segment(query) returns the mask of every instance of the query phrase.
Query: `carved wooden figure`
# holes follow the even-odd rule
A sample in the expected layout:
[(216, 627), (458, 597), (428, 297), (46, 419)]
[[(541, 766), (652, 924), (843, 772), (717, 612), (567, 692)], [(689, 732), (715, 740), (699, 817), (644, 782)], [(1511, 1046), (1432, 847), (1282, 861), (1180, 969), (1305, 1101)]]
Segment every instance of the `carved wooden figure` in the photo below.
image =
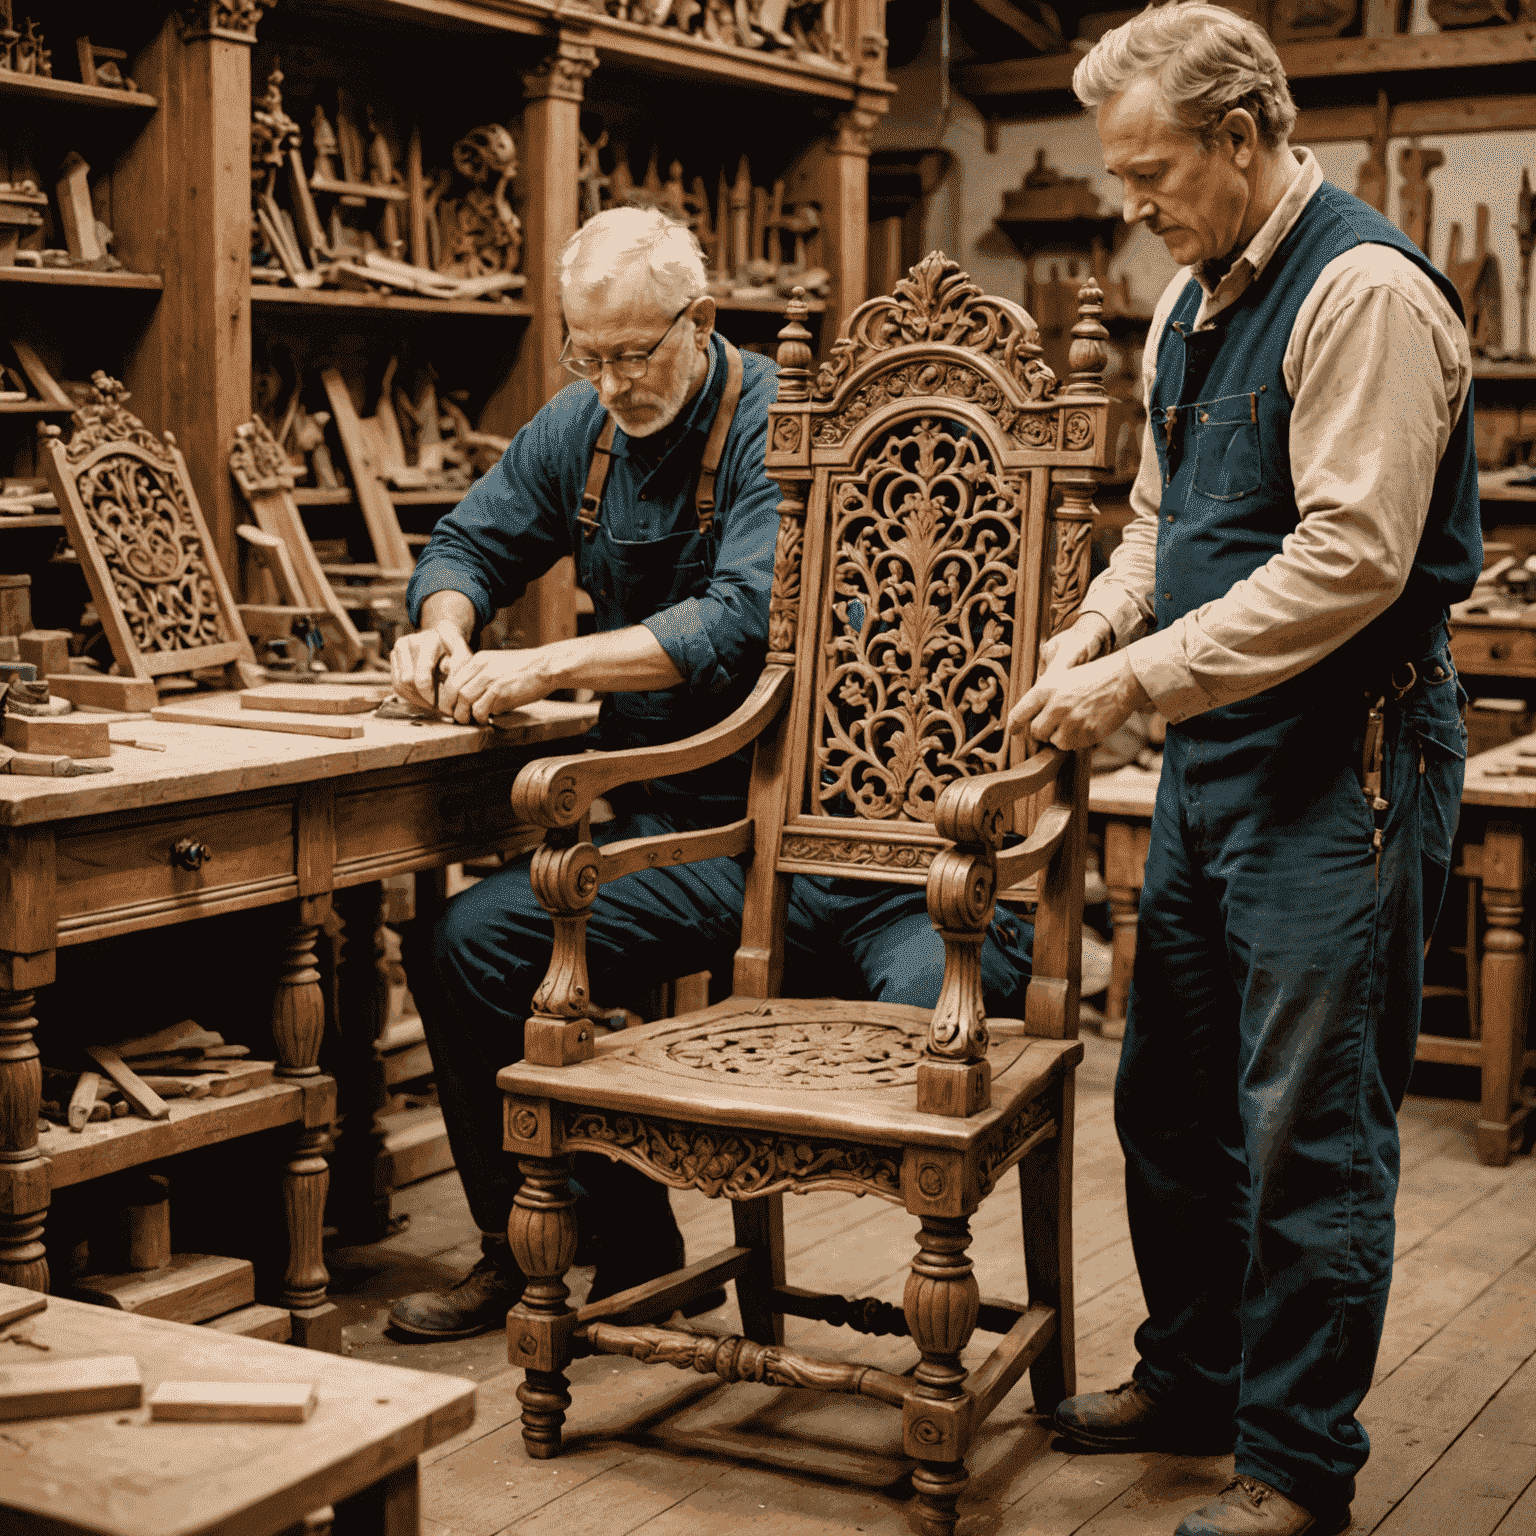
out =
[(259, 680), (255, 659), (197, 501), (184, 460), (170, 433), (158, 439), (126, 407), (128, 391), (100, 371), (93, 375), (94, 401), (75, 410), (76, 431), (66, 444), (56, 426), (39, 428), (45, 470), (121, 674), (145, 681), (208, 667), (224, 667), (228, 686), (250, 685)]
[(1424, 253), (1429, 254), (1433, 225), (1433, 193), (1429, 181), (1430, 173), (1445, 163), (1445, 153), (1439, 149), (1426, 150), (1416, 138), (1410, 143), (1399, 151), (1399, 169), (1401, 177), (1399, 227)]
[(1356, 196), (1384, 215), (1386, 211), (1388, 187), (1387, 146), (1390, 126), (1391, 108), (1386, 92), (1381, 90), (1378, 95), (1374, 124), (1366, 160), (1362, 162), (1357, 174)]
[[(1029, 749), (1005, 730), (1011, 702), (1033, 683), (1041, 641), (1073, 620), (1087, 585), (1093, 490), (1108, 454), (1101, 294), (1084, 286), (1064, 384), (1043, 364), (1037, 328), (1020, 306), (983, 295), (954, 262), (933, 252), (886, 296), (861, 304), (815, 375), (803, 293), (789, 303), (767, 436), (767, 472), (781, 487), (767, 663), (750, 698), (715, 728), (671, 746), (543, 760), (522, 770), (512, 792), (518, 817), (550, 829), (531, 866), (534, 892), (554, 919), (554, 952), (525, 1031), (525, 1060), (503, 1070), (505, 1144), (525, 1171), (508, 1234), (530, 1286), (508, 1319), (509, 1359), (523, 1366), (524, 1444), (532, 1457), (557, 1455), (575, 1353), (621, 1353), (740, 1380), (866, 1395), (900, 1408), (921, 1526), (927, 1536), (953, 1533), (972, 1433), (1027, 1369), (1043, 1412), (1074, 1390), (1070, 1171), (1086, 825), (1087, 755)], [(741, 853), (753, 850), (729, 1000), (598, 1040), (585, 963), (584, 928), (600, 887), (630, 870)], [(800, 872), (922, 887), (946, 956), (936, 1008), (781, 997), (788, 884)], [(575, 1151), (601, 1152), (667, 1184), (733, 1200), (736, 1244), (663, 1281), (572, 1311), (564, 1282), (577, 1240), (568, 1162)], [(921, 1225), (903, 1305), (816, 1295), (785, 1284), (781, 1193), (815, 1188), (856, 1189), (903, 1205)], [(620, 784), (715, 762), (755, 741), (747, 817), (724, 827), (594, 847), (581, 833), (593, 799)], [(967, 1253), (971, 1215), (1012, 1167), (1019, 1166), (1028, 1303), (983, 1301)], [(1034, 968), (1022, 1021), (988, 1021), (982, 1001), (979, 950), (998, 899), (1036, 901)], [(911, 1337), (920, 1358), (909, 1376), (810, 1358), (781, 1347), (786, 1313)], [(648, 1325), (726, 1278), (736, 1281), (743, 1337), (709, 1338)], [(976, 1327), (1003, 1336), (987, 1361), (968, 1373), (960, 1358)]]
[(1528, 362), (1531, 358), (1530, 333), (1530, 301), (1532, 256), (1536, 246), (1536, 193), (1533, 189), (1528, 168), (1523, 168), (1521, 186), (1517, 197), (1514, 230), (1517, 236), (1519, 259), (1519, 273), (1516, 286), (1519, 299), (1519, 329), (1516, 359)]
[(1475, 245), (1471, 256), (1464, 261), (1461, 256), (1462, 225), (1455, 223), (1451, 228), (1444, 270), (1455, 286), (1461, 299), (1470, 346), (1475, 356), (1499, 351), (1503, 343), (1502, 284), (1497, 257), (1488, 250), (1489, 206), (1480, 202), (1476, 207)]

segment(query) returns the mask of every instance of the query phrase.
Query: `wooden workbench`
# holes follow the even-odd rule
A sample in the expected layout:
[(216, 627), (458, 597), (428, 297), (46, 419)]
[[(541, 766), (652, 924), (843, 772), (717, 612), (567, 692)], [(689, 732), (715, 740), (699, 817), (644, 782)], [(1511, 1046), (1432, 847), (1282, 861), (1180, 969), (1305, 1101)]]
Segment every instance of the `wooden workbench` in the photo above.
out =
[[(49, 1277), (42, 1235), (52, 1189), (217, 1141), (287, 1124), (296, 1127), (282, 1181), (290, 1245), (281, 1303), (293, 1311), (296, 1342), (339, 1348), (339, 1316), (328, 1303), (320, 1240), (337, 1085), (317, 1065), (326, 1014), (314, 946), (333, 905), (357, 962), (372, 980), (350, 989), (381, 1023), (386, 981), (377, 964), (383, 877), (446, 865), (524, 839), (509, 810), (510, 783), (540, 742), (575, 736), (594, 720), (597, 706), (545, 702), (504, 718), (504, 729), (362, 719), (363, 736), (351, 741), (136, 720), (113, 726), (114, 734), (165, 744), (165, 753), (114, 746), (111, 773), (66, 779), (0, 776), (0, 1282), (46, 1290)], [(131, 1118), (39, 1135), (40, 1057), (34, 1040), (33, 993), (55, 979), (59, 952), (93, 940), (276, 903), (291, 903), (272, 1018), (278, 1080), (240, 1097), (175, 1102), (168, 1122)], [(217, 712), (240, 706), (228, 695), (200, 699), (195, 707)], [(371, 1049), (378, 1028), (341, 1029)]]
[(318, 1403), (304, 1423), (152, 1423), (147, 1407), (8, 1422), (0, 1439), (0, 1536), (212, 1536), (217, 1533), (264, 1536), (301, 1529), (306, 1515), (349, 1498), (368, 1502), (354, 1527), (389, 1536), (415, 1536), (419, 1529), (417, 1467), (419, 1455), (471, 1425), (475, 1414), (475, 1386), (453, 1377), (294, 1351), (279, 1345), (53, 1298), (44, 1311), (15, 1326), (37, 1348), (8, 1348), (6, 1365), (128, 1355), (137, 1360), (146, 1398), (162, 1380), (311, 1383)]

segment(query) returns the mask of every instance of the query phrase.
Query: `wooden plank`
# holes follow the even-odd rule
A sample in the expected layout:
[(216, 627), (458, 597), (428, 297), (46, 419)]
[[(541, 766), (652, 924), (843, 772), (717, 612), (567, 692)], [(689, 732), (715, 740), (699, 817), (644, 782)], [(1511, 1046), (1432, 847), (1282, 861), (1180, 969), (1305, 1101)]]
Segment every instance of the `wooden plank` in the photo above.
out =
[(453, 1167), (454, 1161), (440, 1109), (431, 1108), (422, 1110), (409, 1110), (379, 1117), (387, 1128), (380, 1160), (382, 1165), (381, 1175), (392, 1188), (408, 1184)]
[(414, 569), (414, 559), (404, 538), (397, 514), (384, 488), (376, 465), (365, 444), (362, 426), (345, 381), (339, 369), (333, 367), (323, 370), (322, 379), (331, 408), (333, 421), (347, 460), (358, 500), (378, 564), (407, 572)]
[(369, 712), (390, 695), (392, 689), (388, 686), (365, 689), (334, 689), (318, 683), (311, 685), (269, 686), (240, 692), (240, 701), (243, 709), (328, 715), (349, 715)]
[[(1390, 136), (1435, 136), (1502, 131), (1518, 131), (1536, 128), (1536, 95), (1470, 96), (1454, 100), (1398, 103), (1392, 107)], [(1375, 108), (1366, 106), (1302, 108), (1291, 142), (1304, 145), (1334, 142), (1367, 142), (1374, 132)]]
[(169, 1110), (165, 1102), (130, 1069), (116, 1051), (104, 1046), (85, 1046), (84, 1050), (123, 1093), (135, 1110), (151, 1120), (162, 1120), (168, 1118)]
[(162, 1381), (147, 1398), (153, 1422), (240, 1423), (302, 1423), (308, 1420), (317, 1403), (316, 1390), (312, 1383), (252, 1382), (206, 1382)]
[(1378, 1536), (1414, 1536), (1433, 1531), (1454, 1532), (1456, 1536), (1490, 1536), (1515, 1502), (1536, 1477), (1536, 1445), (1514, 1443), (1484, 1436), (1469, 1429), (1459, 1437), (1436, 1463), (1377, 1527)]
[(64, 675), (50, 674), (47, 678), (51, 695), (69, 700), (78, 707), (85, 705), (133, 713), (151, 710), (158, 701), (158, 693), (152, 681), (133, 678), (75, 673)]
[(64, 755), (77, 759), (110, 758), (111, 752), (107, 722), (73, 715), (46, 717), (7, 714), (4, 720), (3, 740), (6, 745), (20, 752), (50, 755)]
[(287, 1309), (259, 1304), (252, 1304), (208, 1320), (200, 1326), (232, 1334), (283, 1343), (290, 1339), (292, 1332), (291, 1315)]
[(15, 1286), (0, 1284), (0, 1330), (18, 1321), (46, 1309), (48, 1302), (47, 1296)]
[(248, 1260), (201, 1254), (176, 1254), (165, 1269), (84, 1276), (72, 1286), (78, 1299), (120, 1311), (182, 1323), (199, 1323), (255, 1302), (254, 1268)]
[(74, 1415), (140, 1407), (143, 1383), (137, 1358), (121, 1355), (14, 1365), (0, 1362), (0, 1421)]
[(355, 739), (364, 736), (363, 726), (357, 722), (322, 720), (275, 714), (263, 714), (245, 710), (238, 714), (218, 714), (194, 708), (156, 707), (152, 712), (152, 718), (166, 723), (220, 727), (342, 739)]

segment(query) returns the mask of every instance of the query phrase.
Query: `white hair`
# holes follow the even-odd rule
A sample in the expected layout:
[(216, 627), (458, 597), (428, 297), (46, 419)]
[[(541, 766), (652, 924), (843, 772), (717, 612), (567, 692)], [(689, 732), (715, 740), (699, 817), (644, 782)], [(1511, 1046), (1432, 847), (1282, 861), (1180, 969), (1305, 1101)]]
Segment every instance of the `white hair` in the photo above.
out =
[(1154, 76), (1176, 121), (1210, 145), (1223, 118), (1234, 109), (1245, 109), (1253, 116), (1262, 142), (1271, 149), (1287, 141), (1298, 115), (1279, 57), (1267, 34), (1252, 21), (1206, 0), (1173, 0), (1161, 5), (1150, 5), (1127, 22), (1106, 32), (1074, 69), (1072, 86), (1083, 106), (1096, 109), (1140, 76)]
[(661, 308), (674, 311), (706, 291), (706, 271), (702, 252), (696, 237), (686, 227), (657, 210), (626, 207), (606, 210), (589, 220), (564, 244), (557, 264), (562, 301), (573, 288), (601, 291), (613, 278), (636, 263), (644, 267)]

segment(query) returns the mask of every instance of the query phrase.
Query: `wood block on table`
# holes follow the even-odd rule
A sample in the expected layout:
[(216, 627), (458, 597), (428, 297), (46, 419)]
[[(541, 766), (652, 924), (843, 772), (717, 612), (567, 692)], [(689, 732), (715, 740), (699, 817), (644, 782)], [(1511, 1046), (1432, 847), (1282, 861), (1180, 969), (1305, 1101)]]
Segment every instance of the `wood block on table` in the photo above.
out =
[(66, 699), (78, 707), (89, 706), (119, 710), (129, 714), (152, 710), (158, 702), (157, 688), (152, 680), (67, 672), (48, 672), (46, 678), (52, 696)]
[(0, 1364), (0, 1421), (100, 1412), (141, 1406), (142, 1384), (138, 1362), (133, 1356), (107, 1356), (83, 1359), (63, 1359), (35, 1364)]
[(196, 1254), (178, 1254), (165, 1268), (152, 1271), (89, 1275), (72, 1285), (76, 1299), (139, 1315), (186, 1323), (200, 1323), (255, 1302), (254, 1269), (248, 1260)]
[(116, 1050), (100, 1046), (85, 1046), (85, 1053), (93, 1059), (104, 1075), (110, 1078), (136, 1111), (153, 1120), (163, 1120), (169, 1116), (169, 1107), (123, 1060)]
[(354, 721), (319, 719), (290, 714), (244, 711), (239, 715), (220, 715), (191, 708), (159, 707), (152, 710), (152, 718), (165, 723), (227, 727), (347, 739), (361, 738), (365, 732), (362, 724)]
[(201, 1326), (223, 1332), (281, 1343), (287, 1343), (292, 1335), (292, 1317), (287, 1309), (259, 1304), (253, 1304), (208, 1320)]
[(239, 696), (243, 709), (323, 715), (347, 715), (367, 713), (391, 694), (391, 687), (368, 689), (326, 687), (321, 684), (304, 685), (300, 684), (243, 691)]
[(303, 1423), (311, 1416), (318, 1397), (312, 1383), (252, 1382), (201, 1382), (161, 1381), (148, 1398), (152, 1421), (170, 1422)]
[(20, 660), (34, 665), (40, 678), (55, 673), (69, 673), (69, 646), (70, 632), (65, 630), (29, 630), (17, 635)]
[(227, 1097), (266, 1086), (274, 1080), (276, 1061), (257, 1061), (232, 1059), (220, 1063), (224, 1070), (209, 1079), (209, 1096), (215, 1098)]
[(62, 755), (77, 759), (111, 757), (108, 723), (74, 716), (46, 717), (7, 715), (4, 722), (4, 744), (20, 752), (49, 755)]
[(0, 1328), (4, 1328), (24, 1318), (46, 1309), (48, 1299), (46, 1295), (10, 1285), (0, 1284)]

